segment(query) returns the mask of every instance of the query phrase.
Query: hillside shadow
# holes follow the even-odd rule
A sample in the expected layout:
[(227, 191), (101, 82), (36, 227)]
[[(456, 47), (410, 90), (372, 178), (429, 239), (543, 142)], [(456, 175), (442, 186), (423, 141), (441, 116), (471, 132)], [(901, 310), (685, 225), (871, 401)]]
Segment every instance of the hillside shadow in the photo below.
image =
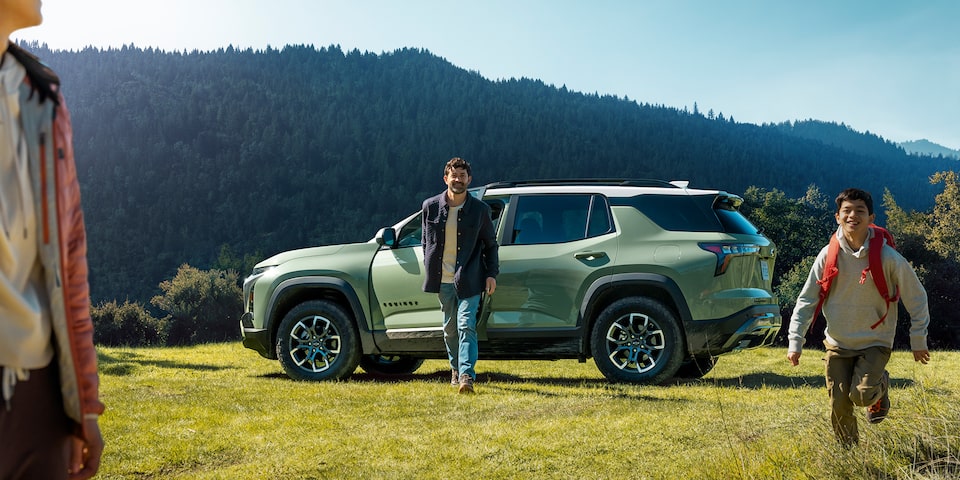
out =
[[(673, 383), (677, 385), (691, 385), (696, 384), (709, 385), (713, 384), (718, 386), (748, 389), (775, 388), (782, 389), (808, 387), (825, 388), (825, 380), (822, 375), (790, 376), (768, 373), (754, 373), (736, 377), (698, 379), (694, 380), (688, 379), (674, 379)], [(890, 384), (892, 388), (905, 388), (914, 384), (912, 379), (900, 379), (891, 377)]]
[(200, 371), (216, 371), (228, 369), (229, 367), (203, 364), (179, 362), (160, 359), (151, 359), (145, 358), (140, 354), (133, 352), (121, 352), (112, 355), (98, 352), (98, 361), (100, 370), (108, 374), (114, 373), (119, 374), (128, 374), (135, 366), (152, 366), (160, 368), (181, 369)]
[[(825, 388), (825, 379), (822, 375), (790, 376), (768, 373), (754, 373), (735, 377), (696, 379), (671, 378), (659, 384), (659, 386), (717, 386), (746, 389), (774, 388), (779, 389), (814, 387)], [(620, 384), (601, 378), (579, 378), (552, 376), (520, 376), (503, 372), (481, 372), (477, 377), (477, 383), (491, 384), (483, 387), (494, 390), (524, 392), (530, 392), (529, 386), (616, 388), (621, 387), (642, 387), (644, 385)], [(350, 382), (369, 383), (440, 382), (446, 383), (450, 382), (450, 372), (446, 370), (398, 375), (385, 375), (366, 372), (359, 369), (348, 378)], [(890, 377), (890, 385), (894, 388), (904, 388), (914, 385), (914, 380)], [(290, 379), (282, 371), (256, 375), (260, 378)], [(624, 392), (621, 396), (634, 398), (638, 395)]]
[[(593, 386), (610, 384), (605, 379), (589, 379), (562, 377), (553, 377), (519, 376), (503, 372), (494, 371), (478, 373), (477, 382), (490, 383), (494, 382), (501, 383), (539, 384), (555, 386)], [(388, 382), (433, 381), (450, 382), (450, 370), (399, 375), (383, 375), (359, 371), (350, 376), (351, 381), (364, 382)]]
[[(549, 397), (563, 397), (567, 394), (545, 390), (538, 387), (568, 387), (573, 388), (590, 387), (606, 389), (605, 395), (617, 398), (636, 400), (661, 401), (658, 397), (643, 395), (640, 390), (621, 387), (632, 387), (636, 385), (625, 384), (619, 385), (603, 379), (591, 379), (549, 376), (519, 376), (508, 373), (494, 371), (477, 374), (477, 387), (487, 391), (522, 394), (534, 394)], [(416, 373), (405, 375), (393, 375), (387, 376), (358, 371), (350, 377), (351, 381), (377, 383), (409, 382), (414, 381), (450, 383), (450, 371), (445, 369), (429, 373)]]

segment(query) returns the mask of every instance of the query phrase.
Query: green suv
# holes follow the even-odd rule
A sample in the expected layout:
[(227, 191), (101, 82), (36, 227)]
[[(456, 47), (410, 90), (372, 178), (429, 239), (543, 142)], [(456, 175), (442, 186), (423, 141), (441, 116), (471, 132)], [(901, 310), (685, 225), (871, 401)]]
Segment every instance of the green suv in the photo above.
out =
[[(592, 179), (586, 180), (500, 182), (469, 191), (490, 205), (499, 243), (500, 272), (495, 295), (482, 298), (478, 319), (479, 359), (592, 359), (611, 382), (658, 383), (672, 377), (698, 378), (710, 370), (719, 354), (770, 344), (781, 326), (778, 301), (770, 289), (776, 246), (738, 211), (742, 198), (722, 191), (690, 189), (685, 182)], [(245, 312), (240, 320), (243, 345), (270, 359), (277, 359), (288, 376), (301, 380), (344, 379), (359, 366), (371, 374), (411, 374), (427, 359), (446, 359), (438, 297), (421, 291), (424, 277), (419, 210), (364, 243), (315, 247), (284, 252), (260, 262), (243, 284)]]

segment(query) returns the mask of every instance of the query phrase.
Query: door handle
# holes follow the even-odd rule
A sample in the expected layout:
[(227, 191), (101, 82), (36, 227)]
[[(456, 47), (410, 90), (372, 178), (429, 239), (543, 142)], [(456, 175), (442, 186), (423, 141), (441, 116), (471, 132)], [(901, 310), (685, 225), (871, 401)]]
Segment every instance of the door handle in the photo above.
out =
[(574, 257), (579, 260), (593, 261), (599, 259), (604, 258), (607, 256), (605, 252), (582, 252), (574, 254)]

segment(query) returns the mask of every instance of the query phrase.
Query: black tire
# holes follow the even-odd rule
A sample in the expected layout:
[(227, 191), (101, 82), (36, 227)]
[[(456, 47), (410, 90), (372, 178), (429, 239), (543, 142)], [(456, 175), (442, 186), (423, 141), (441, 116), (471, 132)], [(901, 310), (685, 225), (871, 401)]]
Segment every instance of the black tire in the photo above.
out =
[(684, 349), (682, 335), (676, 316), (671, 310), (658, 301), (643, 297), (628, 297), (615, 302), (602, 311), (592, 329), (591, 340), (592, 355), (598, 368), (607, 379), (614, 382), (658, 384), (672, 377), (683, 362)]
[(707, 355), (697, 355), (684, 361), (674, 375), (676, 378), (691, 379), (697, 379), (701, 378), (711, 371), (715, 365), (717, 360), (717, 356)]
[(340, 306), (328, 301), (314, 300), (301, 303), (289, 311), (279, 325), (276, 347), (278, 359), (285, 373), (294, 380), (307, 380), (314, 381), (343, 379), (352, 374), (360, 360), (360, 347), (357, 334), (351, 319)]
[(394, 355), (375, 355), (365, 355), (361, 357), (359, 365), (365, 372), (375, 375), (404, 375), (414, 373), (423, 363), (425, 359), (413, 357)]

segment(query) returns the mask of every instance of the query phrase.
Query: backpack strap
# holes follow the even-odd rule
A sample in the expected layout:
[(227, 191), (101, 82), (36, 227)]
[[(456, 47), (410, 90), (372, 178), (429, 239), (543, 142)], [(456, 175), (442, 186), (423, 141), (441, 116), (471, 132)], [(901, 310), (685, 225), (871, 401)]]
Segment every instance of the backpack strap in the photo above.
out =
[(868, 270), (879, 293), (886, 303), (886, 310), (884, 314), (876, 323), (871, 326), (871, 329), (875, 329), (884, 322), (889, 312), (890, 304), (898, 302), (900, 297), (898, 287), (891, 297), (882, 264), (882, 250), (885, 242), (895, 247), (892, 236), (887, 230), (881, 227), (871, 225), (874, 235), (870, 240), (868, 250), (868, 268), (862, 271), (860, 283), (863, 284), (866, 278)]
[(51, 69), (44, 64), (35, 56), (22, 48), (14, 42), (9, 42), (7, 51), (25, 68), (33, 92), (38, 92), (40, 103), (43, 103), (48, 98), (59, 104), (60, 102), (57, 89), (60, 84), (60, 79)]
[[(884, 322), (889, 312), (890, 304), (898, 302), (900, 297), (898, 288), (891, 297), (882, 266), (882, 251), (884, 242), (896, 249), (894, 240), (889, 231), (872, 223), (873, 236), (868, 243), (868, 267), (861, 272), (860, 284), (865, 283), (868, 272), (872, 277), (878, 291), (886, 303), (886, 310), (884, 314), (870, 329), (875, 329)], [(811, 329), (822, 311), (822, 307), (829, 293), (833, 279), (838, 275), (839, 271), (837, 265), (840, 247), (836, 234), (832, 234), (830, 238), (822, 277), (817, 282), (820, 287), (819, 298), (811, 323)]]
[(839, 272), (837, 264), (840, 247), (836, 234), (830, 236), (830, 240), (828, 246), (823, 275), (817, 282), (820, 287), (819, 299), (813, 315), (810, 328), (814, 325), (822, 310), (823, 305), (830, 291), (832, 280), (837, 276)]

